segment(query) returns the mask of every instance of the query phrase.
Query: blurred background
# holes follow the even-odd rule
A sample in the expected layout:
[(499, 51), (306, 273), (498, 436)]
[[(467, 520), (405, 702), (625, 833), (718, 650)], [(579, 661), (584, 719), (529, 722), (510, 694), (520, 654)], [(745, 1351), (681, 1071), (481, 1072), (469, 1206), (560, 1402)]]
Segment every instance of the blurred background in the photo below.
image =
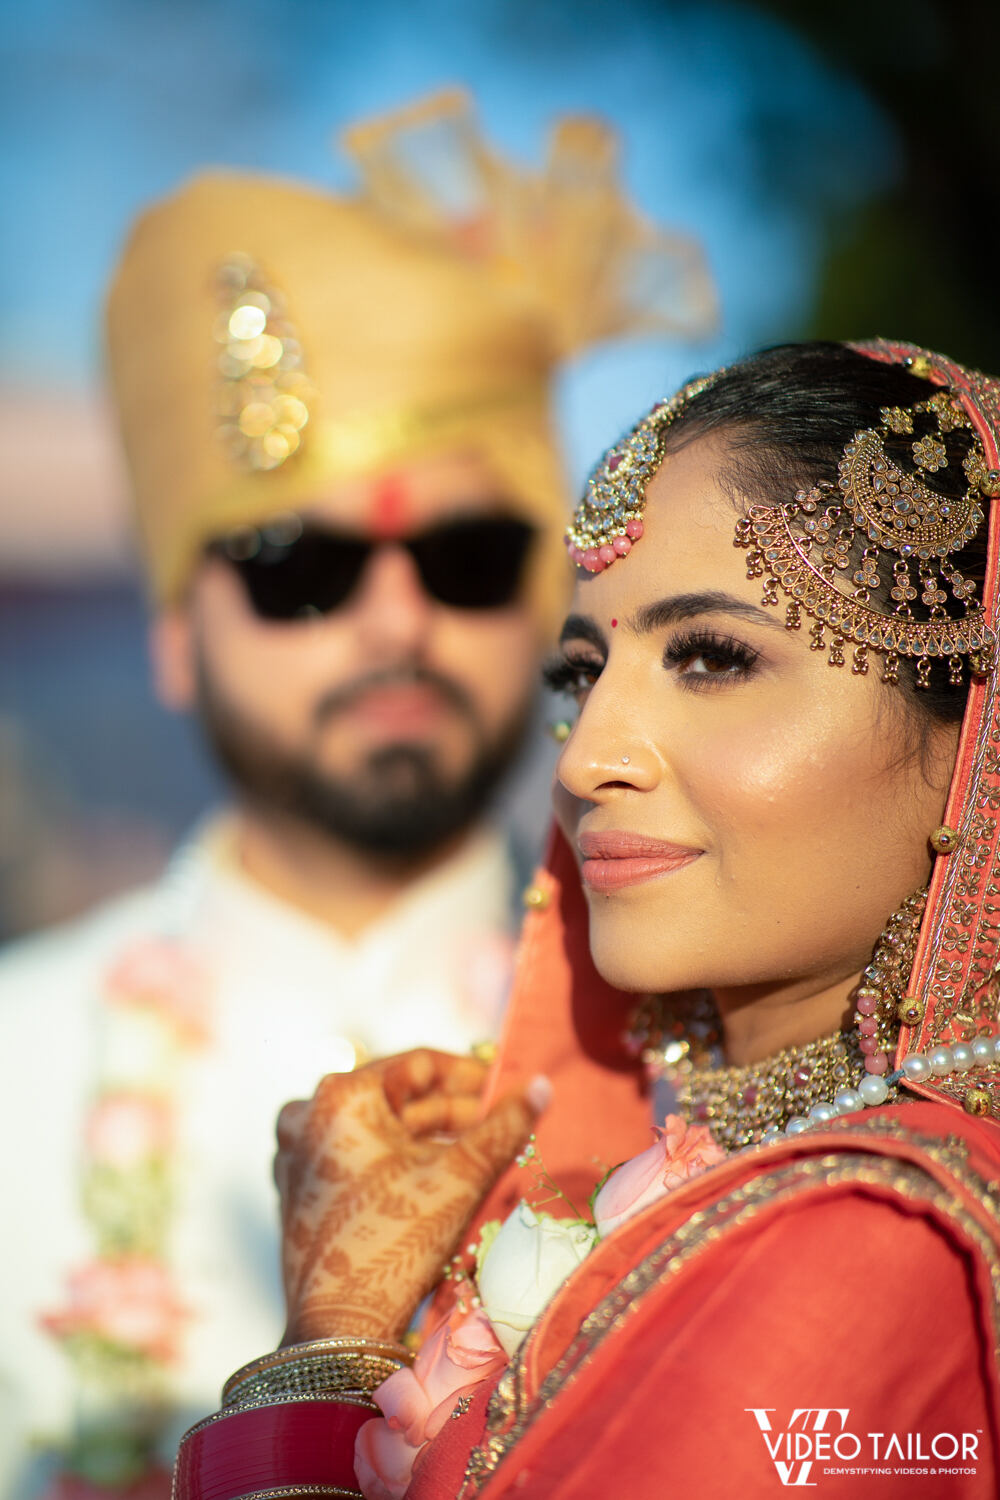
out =
[[(660, 0), (212, 0), (6, 0), (0, 58), (0, 137), (3, 141), (0, 231), (0, 941), (61, 919), (157, 870), (172, 845), (218, 791), (192, 727), (157, 710), (146, 682), (144, 600), (132, 556), (125, 481), (101, 387), (100, 319), (104, 285), (132, 217), (202, 164), (258, 168), (348, 189), (352, 179), (335, 146), (345, 124), (456, 82), (475, 93), (485, 137), (526, 165), (540, 164), (549, 122), (559, 112), (599, 111), (618, 126), (628, 189), (648, 216), (701, 238), (720, 291), (723, 321), (717, 338), (695, 347), (649, 343), (597, 352), (569, 369), (561, 385), (561, 416), (575, 482), (638, 410), (694, 372), (755, 346), (790, 338), (888, 333), (916, 340), (988, 369), (1000, 367), (1000, 315), (993, 285), (1000, 143), (994, 108), (1000, 11), (987, 1), (910, 0), (762, 3)], [(525, 784), (544, 781), (547, 752), (539, 751)]]

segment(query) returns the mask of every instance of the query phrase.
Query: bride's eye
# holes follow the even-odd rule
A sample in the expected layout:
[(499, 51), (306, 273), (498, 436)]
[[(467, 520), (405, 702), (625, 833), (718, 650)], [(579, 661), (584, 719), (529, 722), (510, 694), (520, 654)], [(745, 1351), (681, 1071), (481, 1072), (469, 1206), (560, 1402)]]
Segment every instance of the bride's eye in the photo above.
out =
[(741, 641), (712, 633), (700, 631), (675, 638), (669, 643), (664, 654), (664, 664), (677, 672), (686, 685), (693, 687), (715, 686), (742, 680), (751, 675), (759, 659), (758, 653)]
[(593, 658), (565, 653), (555, 657), (543, 667), (542, 675), (544, 683), (550, 690), (574, 698), (578, 703), (595, 683), (603, 667), (603, 663)]

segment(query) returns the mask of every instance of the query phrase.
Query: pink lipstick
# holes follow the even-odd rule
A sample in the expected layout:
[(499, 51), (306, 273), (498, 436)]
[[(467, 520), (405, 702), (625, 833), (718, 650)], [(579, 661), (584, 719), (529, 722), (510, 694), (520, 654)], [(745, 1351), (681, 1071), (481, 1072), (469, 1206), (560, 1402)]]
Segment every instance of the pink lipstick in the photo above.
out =
[(582, 832), (578, 840), (578, 846), (584, 858), (581, 867), (581, 878), (590, 889), (599, 892), (610, 892), (653, 879), (676, 870), (694, 861), (703, 853), (702, 849), (683, 846), (622, 830), (611, 830), (606, 832)]

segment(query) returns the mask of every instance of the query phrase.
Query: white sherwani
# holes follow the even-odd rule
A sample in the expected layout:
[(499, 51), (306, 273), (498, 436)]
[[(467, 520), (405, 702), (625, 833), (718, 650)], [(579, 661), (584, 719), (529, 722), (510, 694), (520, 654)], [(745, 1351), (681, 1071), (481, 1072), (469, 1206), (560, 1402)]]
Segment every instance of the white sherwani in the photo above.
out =
[(176, 1409), (163, 1440), (166, 1460), (182, 1428), (217, 1406), (221, 1382), (234, 1368), (277, 1344), (282, 1328), (276, 1201), (271, 1175), (275, 1115), (286, 1100), (310, 1095), (322, 1073), (348, 1066), (352, 1045), (376, 1056), (422, 1044), (458, 1052), (495, 1034), (510, 971), (513, 871), (505, 841), (491, 829), (478, 831), (451, 862), (411, 888), (383, 919), (349, 942), (243, 877), (215, 827), (181, 849), (161, 882), (118, 901), (77, 924), (19, 943), (0, 958), (0, 1182), (3, 1202), (0, 1292), (0, 1496), (39, 1495), (53, 1464), (36, 1445), (64, 1439), (79, 1411), (80, 1396), (69, 1360), (38, 1319), (65, 1303), (66, 1273), (94, 1257), (94, 1237), (79, 1208), (83, 1132), (99, 1081), (128, 1091), (145, 1066), (141, 1031), (118, 1036), (106, 997), (107, 976), (123, 953), (166, 935), (196, 954), (211, 982), (206, 1038), (172, 1075), (179, 1132), (171, 1154), (181, 1193), (171, 1220), (172, 1261), (187, 1317), (173, 1386)]

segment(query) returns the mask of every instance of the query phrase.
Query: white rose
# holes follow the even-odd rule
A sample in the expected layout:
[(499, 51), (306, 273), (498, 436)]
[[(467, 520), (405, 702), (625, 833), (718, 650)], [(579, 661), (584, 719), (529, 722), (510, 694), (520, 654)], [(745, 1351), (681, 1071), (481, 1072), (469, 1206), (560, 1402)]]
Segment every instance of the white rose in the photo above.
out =
[(512, 1357), (529, 1329), (570, 1273), (584, 1260), (597, 1239), (595, 1227), (577, 1220), (558, 1220), (546, 1214), (538, 1214), (522, 1200), (481, 1252), (477, 1281), (482, 1305), (506, 1353)]

